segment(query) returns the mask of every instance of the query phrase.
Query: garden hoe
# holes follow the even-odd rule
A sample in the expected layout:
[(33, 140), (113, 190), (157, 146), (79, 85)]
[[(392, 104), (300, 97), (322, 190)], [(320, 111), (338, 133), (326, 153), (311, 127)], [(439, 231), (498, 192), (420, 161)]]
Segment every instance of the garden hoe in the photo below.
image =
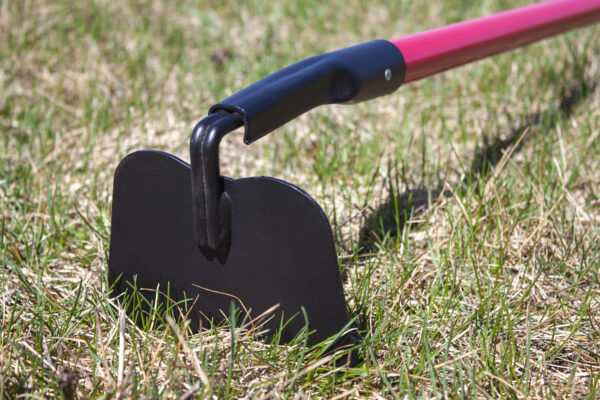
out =
[[(400, 85), (600, 20), (600, 0), (560, 0), (540, 3), (392, 40), (377, 40), (306, 59), (272, 74), (211, 107), (207, 116), (195, 126), (190, 143), (191, 165), (169, 154), (156, 151), (139, 151), (126, 156), (115, 172), (108, 276), (113, 292), (140, 321), (155, 307), (177, 304), (177, 314), (191, 320), (190, 326), (194, 331), (232, 318), (239, 323), (255, 322), (263, 333), (283, 343), (288, 342), (306, 327), (310, 333), (308, 344), (317, 343), (340, 332), (352, 330), (343, 290), (331, 227), (321, 207), (303, 190), (285, 181), (265, 176), (234, 179), (221, 176), (219, 170), (219, 145), (223, 137), (239, 127), (244, 127), (244, 142), (249, 145), (303, 113), (319, 105), (337, 103), (356, 103), (394, 92)], [(270, 309), (269, 317), (256, 318)], [(337, 344), (349, 341), (338, 337)]]

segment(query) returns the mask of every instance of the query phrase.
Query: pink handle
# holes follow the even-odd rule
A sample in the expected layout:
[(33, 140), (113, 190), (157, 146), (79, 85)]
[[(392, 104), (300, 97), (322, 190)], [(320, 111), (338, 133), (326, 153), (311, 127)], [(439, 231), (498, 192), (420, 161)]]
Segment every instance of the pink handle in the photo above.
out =
[(390, 40), (403, 54), (406, 64), (405, 83), (419, 79), (480, 59), (537, 41), (559, 33), (600, 21), (600, 0), (554, 0), (501, 12), (493, 15), (462, 22)]

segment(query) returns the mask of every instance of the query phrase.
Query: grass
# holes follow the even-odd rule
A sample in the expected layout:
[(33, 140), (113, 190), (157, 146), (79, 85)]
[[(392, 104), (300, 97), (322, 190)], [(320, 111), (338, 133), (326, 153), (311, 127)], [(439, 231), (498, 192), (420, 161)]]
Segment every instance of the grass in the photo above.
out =
[(0, 399), (60, 397), (217, 398), (598, 398), (600, 389), (599, 273), (600, 267), (600, 92), (600, 29), (587, 28), (411, 84), (390, 96), (354, 106), (328, 106), (310, 112), (250, 147), (243, 146), (240, 133), (229, 136), (221, 146), (222, 172), (229, 176), (271, 175), (297, 184), (316, 198), (332, 221), (348, 304), (365, 340), (356, 347), (366, 362), (352, 369), (323, 354), (326, 344), (305, 348), (303, 338), (285, 347), (263, 342), (237, 326), (218, 327), (192, 336), (180, 322), (136, 328), (106, 294), (112, 175), (119, 160), (137, 148), (163, 149), (188, 160), (187, 145), (191, 129), (212, 104), (265, 75), (305, 57), (379, 37), (390, 38), (528, 3), (516, 0), (408, 2), (350, 0), (343, 2), (285, 0), (277, 3), (219, 1), (4, 1), (0, 2), (0, 278)]

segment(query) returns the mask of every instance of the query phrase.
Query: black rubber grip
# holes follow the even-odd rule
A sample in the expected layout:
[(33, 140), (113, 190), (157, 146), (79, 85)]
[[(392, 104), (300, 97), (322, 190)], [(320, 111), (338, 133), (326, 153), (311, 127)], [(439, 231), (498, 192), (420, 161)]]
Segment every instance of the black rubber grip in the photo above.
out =
[(394, 92), (403, 83), (405, 72), (405, 62), (402, 54), (395, 45), (386, 40), (375, 40), (369, 42), (306, 59), (274, 73), (262, 79), (210, 108), (210, 113), (222, 110), (240, 113), (244, 120), (245, 128), (244, 143), (250, 144), (305, 112), (320, 105), (338, 103), (357, 103)]

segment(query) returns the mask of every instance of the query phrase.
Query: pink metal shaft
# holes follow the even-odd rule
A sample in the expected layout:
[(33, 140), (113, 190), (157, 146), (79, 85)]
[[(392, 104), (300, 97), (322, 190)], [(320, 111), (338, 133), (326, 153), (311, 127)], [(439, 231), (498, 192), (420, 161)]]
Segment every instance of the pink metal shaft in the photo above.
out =
[(454, 24), (439, 28), (391, 40), (403, 54), (406, 62), (406, 73), (404, 82), (410, 82), (455, 67), (511, 49), (522, 46), (559, 33), (600, 21), (600, 0), (554, 0), (501, 12), (497, 14)]

